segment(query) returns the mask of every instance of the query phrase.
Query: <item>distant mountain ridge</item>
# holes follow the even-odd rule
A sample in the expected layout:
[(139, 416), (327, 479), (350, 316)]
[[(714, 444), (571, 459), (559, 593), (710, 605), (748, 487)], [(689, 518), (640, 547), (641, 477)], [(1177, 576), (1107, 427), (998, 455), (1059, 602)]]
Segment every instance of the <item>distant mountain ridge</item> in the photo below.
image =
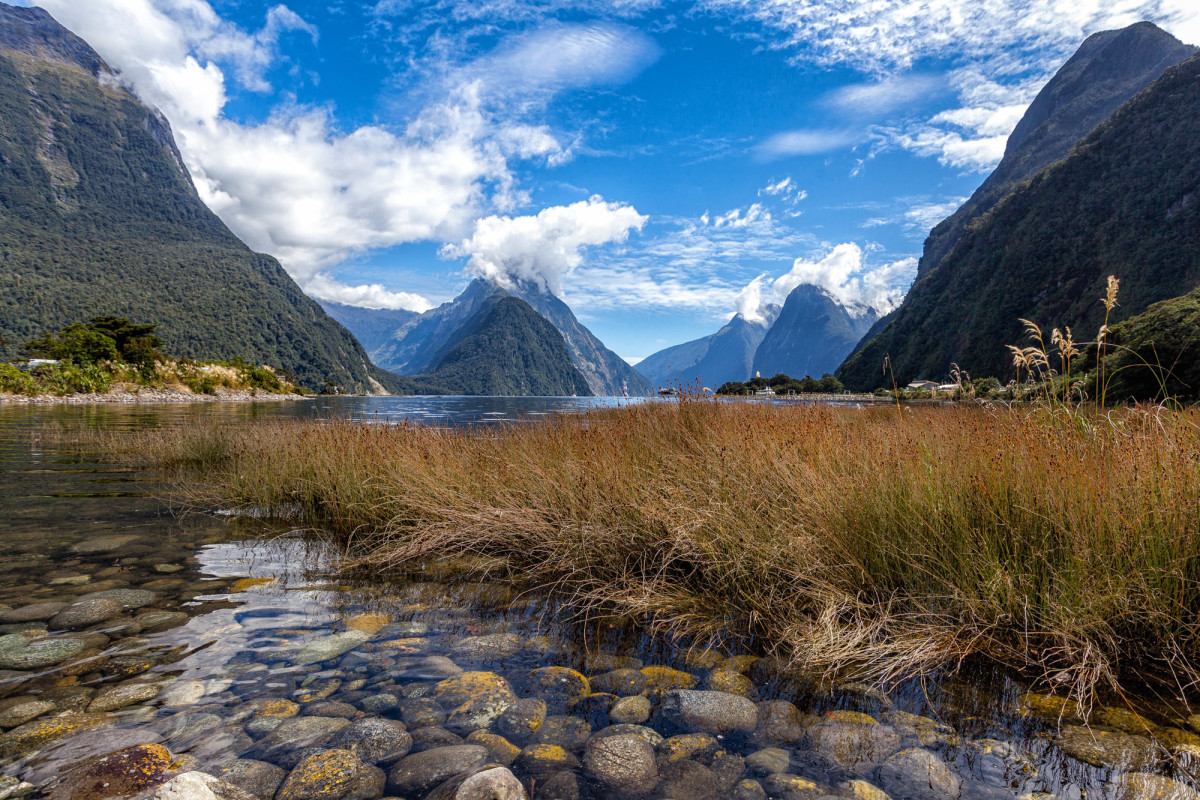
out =
[(91, 47), (57, 23), (44, 10), (0, 5), (0, 335), (11, 343), (0, 347), (0, 358), (14, 356), (21, 342), (104, 313), (156, 324), (167, 353), (206, 360), (236, 358), (284, 369), (310, 388), (320, 388), (327, 379), (355, 391), (379, 391), (392, 378), (371, 366), (360, 344), (299, 289), (274, 258), (250, 251), (201, 201), (179, 156), (167, 120), (111, 80), (111, 70)]
[(646, 395), (651, 390), (648, 382), (622, 359), (606, 347), (579, 321), (564, 302), (550, 293), (530, 284), (517, 284), (510, 290), (480, 278), (472, 281), (459, 296), (401, 326), (382, 344), (371, 352), (377, 366), (406, 375), (423, 375), (437, 366), (439, 355), (460, 329), (482, 314), (489, 312), (495, 304), (505, 297), (518, 297), (552, 324), (562, 337), (572, 364), (583, 376), (592, 395)]
[(1100, 300), (1108, 274), (1121, 279), (1120, 302), (1111, 322), (1115, 323), (1143, 312), (1153, 303), (1182, 295), (1200, 284), (1200, 130), (1200, 56), (1191, 56), (1127, 102), (1074, 148), (1068, 158), (1048, 166), (970, 225), (938, 265), (919, 277), (893, 319), (842, 366), (838, 375), (849, 386), (865, 390), (885, 383), (880, 368), (887, 355), (900, 383), (919, 378), (941, 379), (954, 362), (974, 376), (1010, 377), (1014, 371), (1005, 344), (1028, 344), (1020, 318), (1030, 319), (1047, 328), (1071, 325), (1078, 341), (1094, 337), (1104, 315)]
[(713, 390), (728, 381), (743, 381), (752, 375), (754, 356), (761, 342), (780, 311), (780, 306), (770, 305), (762, 310), (763, 319), (752, 322), (739, 313), (717, 332), (706, 337), (664, 349), (644, 359), (635, 366), (656, 387), (687, 387), (697, 382)]
[(335, 302), (318, 300), (319, 304), (328, 315), (348, 329), (357, 338), (369, 355), (374, 350), (386, 342), (395, 331), (411, 323), (420, 316), (420, 312), (398, 309), (375, 309), (359, 307)]

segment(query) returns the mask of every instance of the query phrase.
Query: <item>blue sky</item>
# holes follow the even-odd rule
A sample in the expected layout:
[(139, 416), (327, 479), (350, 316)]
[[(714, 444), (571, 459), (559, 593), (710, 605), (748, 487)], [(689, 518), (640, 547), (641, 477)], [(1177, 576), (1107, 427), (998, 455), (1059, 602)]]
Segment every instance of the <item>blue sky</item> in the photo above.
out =
[(1005, 139), (1038, 89), (1088, 34), (1149, 18), (1186, 41), (1200, 41), (1200, 5), (1191, 0), (649, 0), (291, 0), (38, 0), (55, 17), (95, 46), (129, 87), (168, 116), (201, 196), (253, 248), (274, 254), (312, 296), (374, 307), (427, 308), (450, 299), (474, 276), (538, 281), (562, 296), (602, 340), (630, 361), (717, 329), (736, 310), (751, 315), (801, 281), (822, 284), (852, 308), (890, 309), (908, 287), (927, 231), (972, 192), (1002, 155)]

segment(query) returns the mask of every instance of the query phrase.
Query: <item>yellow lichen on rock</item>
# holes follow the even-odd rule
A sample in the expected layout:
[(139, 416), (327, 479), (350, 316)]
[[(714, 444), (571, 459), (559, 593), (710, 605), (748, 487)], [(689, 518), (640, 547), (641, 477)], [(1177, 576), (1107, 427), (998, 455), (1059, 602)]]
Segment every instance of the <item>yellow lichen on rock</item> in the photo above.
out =
[(676, 689), (694, 689), (699, 682), (697, 677), (689, 673), (662, 666), (650, 666), (639, 670), (647, 679), (646, 689), (653, 692), (664, 692)]
[(351, 616), (344, 622), (347, 629), (361, 631), (373, 635), (377, 633), (390, 623), (390, 618), (384, 614), (376, 613), (365, 613)]

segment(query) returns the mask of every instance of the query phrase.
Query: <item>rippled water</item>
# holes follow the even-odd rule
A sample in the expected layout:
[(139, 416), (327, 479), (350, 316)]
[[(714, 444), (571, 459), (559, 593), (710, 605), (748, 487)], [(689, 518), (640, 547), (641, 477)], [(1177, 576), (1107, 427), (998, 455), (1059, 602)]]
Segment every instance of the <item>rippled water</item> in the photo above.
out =
[[(233, 782), (257, 797), (455, 797), (455, 773), (479, 757), (508, 766), (536, 800), (583, 798), (817, 798), (822, 796), (916, 798), (1122, 797), (1196, 797), (1184, 784), (1200, 744), (1179, 707), (1142, 708), (1146, 718), (1110, 708), (1091, 733), (1072, 726), (1068, 712), (1060, 733), (1055, 705), (1024, 696), (1025, 688), (1001, 672), (974, 670), (970, 681), (929, 679), (899, 687), (886, 695), (853, 685), (823, 692), (781, 676), (773, 662), (742, 653), (682, 647), (628, 630), (573, 621), (552, 598), (522, 592), (499, 570), (487, 581), (465, 579), (466, 563), (433, 564), (406, 578), (346, 586), (331, 580), (326, 569), (337, 556), (312, 536), (212, 514), (171, 516), (143, 475), (42, 447), (35, 434), (48, 421), (118, 427), (160, 425), (203, 416), (240, 421), (295, 416), (349, 417), (366, 423), (408, 420), (444, 425), (523, 419), (622, 400), (505, 398), (333, 398), (294, 403), (177, 406), (0, 408), (0, 729), (0, 796), (104, 797), (56, 781), (88, 772), (88, 760), (133, 745), (157, 742), (170, 750), (170, 771), (201, 770)], [(303, 777), (334, 750), (349, 751), (356, 782), (341, 794), (303, 794)], [(597, 756), (606, 741), (645, 741), (647, 749), (608, 782)], [(724, 691), (722, 695), (671, 694), (678, 687)], [(1127, 772), (1145, 776), (1118, 789)], [(639, 726), (613, 730), (615, 719)]]

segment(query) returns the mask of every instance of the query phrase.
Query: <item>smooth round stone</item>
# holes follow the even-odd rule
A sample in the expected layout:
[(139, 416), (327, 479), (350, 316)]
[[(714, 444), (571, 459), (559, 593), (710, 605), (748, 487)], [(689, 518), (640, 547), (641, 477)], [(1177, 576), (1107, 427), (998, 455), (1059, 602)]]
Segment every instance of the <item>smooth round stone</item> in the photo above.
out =
[(741, 780), (735, 787), (731, 796), (731, 800), (767, 800), (767, 795), (765, 790), (759, 782), (754, 780)]
[(531, 682), (534, 693), (551, 705), (565, 709), (592, 692), (587, 678), (575, 670), (564, 667), (552, 666), (533, 670), (530, 674)]
[(86, 641), (74, 638), (53, 638), (29, 642), (22, 647), (0, 649), (0, 668), (19, 670), (35, 670), (56, 665), (81, 653), (86, 647)]
[(1141, 770), (1157, 762), (1160, 757), (1158, 749), (1152, 740), (1146, 737), (1076, 726), (1064, 726), (1058, 735), (1057, 744), (1071, 757), (1097, 767), (1116, 768), (1132, 771)]
[(708, 675), (705, 683), (707, 689), (738, 695), (749, 698), (757, 696), (755, 687), (752, 681), (743, 674), (729, 670), (715, 670)]
[(388, 765), (406, 756), (412, 747), (413, 739), (401, 723), (390, 720), (375, 718), (366, 718), (355, 722), (338, 733), (330, 742), (331, 747), (349, 751), (366, 763)]
[(662, 700), (662, 708), (665, 715), (677, 721), (690, 730), (711, 733), (727, 733), (737, 731), (749, 732), (754, 730), (758, 723), (758, 709), (752, 701), (745, 697), (724, 692), (684, 690), (667, 691)]
[(114, 599), (120, 601), (125, 609), (137, 609), (151, 604), (157, 599), (158, 594), (152, 591), (141, 589), (116, 588), (101, 591), (97, 591), (81, 596), (77, 602), (95, 599)]
[[(459, 786), (454, 795), (454, 800), (527, 800), (527, 795), (522, 784), (511, 771), (503, 766), (484, 770), (465, 779)], [(539, 797), (543, 796), (539, 791)]]
[(787, 800), (791, 798), (807, 798), (822, 794), (819, 785), (812, 781), (797, 775), (778, 773), (766, 776), (763, 780), (763, 785), (769, 795), (773, 797), (781, 796)]
[(359, 712), (354, 706), (344, 702), (332, 701), (320, 701), (304, 705), (303, 714), (307, 716), (339, 717), (346, 719), (351, 719)]
[(445, 721), (448, 715), (438, 702), (429, 698), (412, 698), (399, 700), (399, 707), (402, 720), (409, 729), (441, 726)]
[(496, 729), (502, 735), (516, 742), (524, 744), (536, 733), (546, 719), (547, 713), (547, 705), (543, 700), (536, 698), (525, 698), (517, 701), (509, 706), (496, 720)]
[(49, 620), (48, 625), (49, 630), (77, 630), (110, 620), (121, 615), (125, 609), (121, 601), (111, 598), (94, 598), (94, 599), (78, 601), (59, 612)]
[(446, 728), (456, 733), (465, 734), (488, 727), (512, 705), (518, 701), (508, 682), (502, 677), (492, 672), (467, 672), (457, 677), (438, 682), (432, 693), (432, 697), (450, 712), (445, 724)]
[(204, 771), (259, 798), (273, 798), (287, 776), (287, 771), (269, 763), (247, 759), (236, 759), (224, 763), (214, 769), (208, 769)]
[(8, 611), (0, 615), (0, 624), (17, 624), (29, 622), (36, 622), (49, 620), (70, 605), (64, 602), (44, 602), (19, 607)]
[(162, 574), (172, 574), (185, 570), (184, 566), (176, 564), (161, 563), (154, 565), (155, 572)]
[(704, 733), (697, 733), (671, 737), (663, 741), (657, 748), (660, 754), (660, 761), (664, 763), (673, 763), (690, 759), (696, 759), (707, 760), (714, 756), (721, 748), (721, 743), (715, 736)]
[(7, 757), (24, 754), (39, 748), (52, 741), (110, 723), (107, 716), (92, 714), (68, 714), (45, 719), (37, 720), (17, 727), (0, 736), (0, 757)]
[(848, 723), (828, 719), (809, 728), (808, 735), (811, 748), (846, 770), (861, 771), (862, 766), (881, 762), (901, 748), (901, 738), (892, 727), (874, 723)]
[(790, 766), (790, 754), (785, 750), (778, 748), (764, 748), (746, 756), (745, 760), (746, 764), (760, 774), (785, 773)]
[(437, 726), (432, 726), (413, 729), (409, 732), (413, 738), (413, 752), (422, 751), (442, 747), (459, 745), (464, 742), (463, 737)]
[(662, 666), (643, 667), (640, 671), (647, 679), (646, 688), (653, 692), (663, 692), (676, 689), (693, 689), (699, 684), (699, 678), (689, 673)]
[(649, 719), (651, 712), (651, 703), (647, 697), (640, 695), (621, 698), (613, 705), (609, 712), (609, 716), (612, 722), (622, 724), (640, 724), (645, 722)]
[(307, 665), (331, 660), (338, 657), (363, 644), (370, 639), (371, 635), (363, 631), (351, 630), (330, 635), (313, 641), (303, 646), (291, 660), (295, 665)]
[(392, 694), (383, 693), (366, 696), (357, 701), (359, 707), (365, 712), (371, 714), (382, 714), (398, 707), (399, 703), (398, 698)]
[(50, 585), (60, 585), (75, 586), (87, 584), (91, 581), (91, 576), (87, 575), (72, 575), (55, 578), (50, 581)]
[(15, 705), (10, 705), (0, 712), (0, 728), (12, 728), (23, 724), (55, 710), (55, 703), (30, 699)]
[(376, 767), (365, 764), (353, 754), (343, 750), (332, 749), (308, 756), (299, 762), (289, 774), (275, 796), (276, 800), (374, 800), (382, 795), (386, 779), (384, 773)]
[(217, 778), (199, 771), (192, 771), (179, 774), (163, 785), (154, 794), (151, 800), (259, 800), (255, 796)]
[(254, 746), (244, 757), (278, 763), (285, 754), (310, 747), (323, 747), (336, 733), (349, 725), (349, 721), (341, 718), (315, 717), (293, 717), (287, 719)]
[(589, 776), (602, 783), (617, 789), (630, 792), (649, 789), (657, 780), (658, 772), (654, 750), (647, 741), (637, 735), (625, 734), (596, 739), (588, 743), (583, 755), (583, 765)]
[(645, 726), (633, 724), (618, 724), (597, 731), (589, 740), (588, 745), (595, 741), (615, 736), (626, 735), (633, 735), (643, 739), (654, 749), (665, 741), (663, 736), (651, 728)]
[(877, 777), (882, 789), (896, 800), (925, 800), (956, 800), (960, 795), (962, 782), (960, 777), (936, 755), (924, 749), (910, 748), (893, 755), (878, 769)]
[(578, 779), (574, 771), (560, 771), (544, 775), (537, 785), (537, 800), (580, 800), (581, 793)]
[(432, 749), (406, 756), (393, 767), (388, 776), (388, 790), (403, 796), (422, 796), (444, 781), (468, 770), (487, 759), (488, 749), (478, 745), (459, 745)]
[(99, 713), (114, 711), (124, 707), (140, 703), (144, 703), (156, 698), (161, 690), (161, 684), (126, 684), (112, 687), (101, 690), (88, 706), (88, 712)]
[(260, 739), (275, 731), (284, 721), (282, 718), (272, 717), (260, 717), (248, 721), (244, 726), (245, 731), (252, 739)]
[(206, 687), (204, 681), (194, 680), (177, 680), (162, 690), (160, 696), (165, 706), (175, 708), (189, 706), (198, 702), (206, 695)]

